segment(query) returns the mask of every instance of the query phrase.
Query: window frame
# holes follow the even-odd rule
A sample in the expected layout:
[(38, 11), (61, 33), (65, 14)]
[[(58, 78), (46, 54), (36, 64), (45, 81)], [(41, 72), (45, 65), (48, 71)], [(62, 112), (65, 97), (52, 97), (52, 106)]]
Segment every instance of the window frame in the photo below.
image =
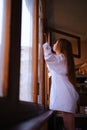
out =
[[(38, 86), (38, 18), (39, 20), (38, 15), (38, 2), (39, 2), (38, 0), (34, 0), (34, 17), (35, 15), (34, 20), (33, 26), (34, 25), (33, 33), (34, 33), (33, 37), (35, 37), (33, 41), (34, 45), (33, 43), (33, 51), (36, 53), (33, 53), (33, 59), (36, 59), (34, 60), (33, 61), (33, 82), (32, 87), (34, 88), (33, 91), (34, 98), (33, 96), (34, 102), (20, 101), (19, 98), (19, 88), (20, 72), (20, 61), (21, 51), (20, 53), (21, 49), (20, 50), (21, 42), (21, 21), (22, 5), (22, 0), (12, 0), (11, 5), (11, 21), (10, 30), (11, 28), (10, 33), (10, 45), (9, 62), (9, 67), (8, 84), (8, 93), (7, 98), (11, 100), (12, 102), (16, 102), (25, 104), (29, 105), (29, 103), (32, 107), (31, 103), (32, 104), (34, 103), (40, 106), (40, 110), (42, 105), (42, 109), (44, 109), (44, 104), (40, 105), (38, 103), (38, 88), (37, 90)], [(38, 108), (39, 110), (39, 107)]]
[[(33, 86), (35, 94), (34, 98), (34, 102), (19, 101), (19, 89), (20, 71), (20, 59), (21, 53), (20, 55), (21, 37), (21, 20), (22, 4), (22, 0), (12, 0), (11, 3), (11, 10), (10, 27), (9, 25), (10, 31), (9, 49), (9, 55), (8, 72), (8, 77), (7, 96), (3, 97), (0, 97), (0, 101), (1, 105), (3, 101), (4, 104), (3, 107), (6, 107), (7, 103), (9, 107), (12, 103), (14, 107), (12, 111), (15, 111), (15, 108), (17, 105), (20, 110), (20, 107), (24, 109), (22, 109), (24, 112), (25, 108), (27, 111), (30, 111), (30, 115), (35, 115), (44, 111), (45, 109), (44, 104), (38, 104), (37, 101), (37, 86), (39, 85), (35, 83), (38, 83), (38, 73), (37, 75), (38, 69), (38, 32), (38, 14), (36, 14), (37, 11), (38, 13), (38, 0), (34, 0), (34, 5), (36, 5), (35, 11), (36, 18), (35, 16), (36, 22), (32, 24), (36, 25), (34, 27), (34, 33), (33, 31), (35, 38), (36, 36), (36, 41), (34, 38), (34, 52), (36, 51), (37, 54), (34, 53), (33, 57), (36, 58), (33, 63), (34, 66), (33, 67), (34, 71), (33, 72), (34, 79), (33, 77), (34, 82)], [(37, 63), (37, 68), (35, 67), (36, 65)], [(9, 111), (9, 108), (8, 110), (5, 111)], [(36, 75), (34, 74), (35, 72), (36, 74)], [(37, 31), (35, 31), (36, 29)], [(4, 112), (4, 109), (3, 110)]]

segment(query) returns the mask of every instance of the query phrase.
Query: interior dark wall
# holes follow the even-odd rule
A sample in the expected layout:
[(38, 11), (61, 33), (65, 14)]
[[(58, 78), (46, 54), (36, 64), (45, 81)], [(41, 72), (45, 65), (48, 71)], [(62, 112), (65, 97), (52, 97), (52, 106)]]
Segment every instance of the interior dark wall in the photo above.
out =
[(87, 14), (86, 12), (87, 8), (87, 1), (85, 0), (84, 1), (80, 0), (65, 0), (67, 1), (63, 0), (46, 0), (47, 4), (47, 8), (46, 12), (47, 16), (47, 20), (48, 26), (49, 26), (56, 29), (79, 36), (81, 39), (81, 55), (80, 59), (77, 59), (76, 57), (75, 62), (76, 64), (80, 64), (86, 62), (87, 62), (87, 57), (86, 59), (87, 55), (86, 51), (87, 49), (87, 16), (86, 18)]
[(87, 14), (86, 12), (87, 8), (87, 1), (85, 0), (84, 1), (80, 0), (74, 1), (76, 0), (65, 0), (67, 1), (61, 0), (51, 0), (51, 3), (50, 0), (47, 0), (47, 15), (48, 25), (53, 26), (57, 28), (59, 28), (63, 30), (64, 30), (77, 34), (81, 36), (85, 36), (86, 35), (87, 37), (87, 16), (86, 18)]

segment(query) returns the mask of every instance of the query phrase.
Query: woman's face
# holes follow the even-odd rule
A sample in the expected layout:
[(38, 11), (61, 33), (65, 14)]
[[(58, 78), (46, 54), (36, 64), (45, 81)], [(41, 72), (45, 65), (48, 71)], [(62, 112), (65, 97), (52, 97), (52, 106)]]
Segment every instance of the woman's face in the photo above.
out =
[(60, 51), (60, 47), (58, 43), (58, 39), (53, 46), (53, 51), (56, 52)]

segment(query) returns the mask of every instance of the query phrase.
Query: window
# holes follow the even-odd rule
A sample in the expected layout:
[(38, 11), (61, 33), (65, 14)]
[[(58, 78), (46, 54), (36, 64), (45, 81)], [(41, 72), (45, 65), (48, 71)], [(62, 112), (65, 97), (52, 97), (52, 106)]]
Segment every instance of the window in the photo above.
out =
[[(43, 10), (39, 10), (42, 8), (42, 3), (40, 0), (38, 5), (38, 2), (35, 0), (30, 1), (28, 0), (23, 0), (22, 3), (22, 20), (21, 29), (22, 27), (21, 34), (21, 59), (20, 76), (20, 89), (19, 94), (20, 92), (19, 99), (19, 100), (35, 102), (42, 103), (40, 104), (44, 103), (45, 98), (44, 92), (45, 94), (44, 85), (44, 65), (43, 60), (44, 62), (43, 56), (42, 49), (43, 29), (43, 22), (44, 18), (41, 18)], [(38, 14), (39, 12), (39, 16)]]
[[(6, 10), (6, 14), (3, 16), (6, 16), (6, 25), (4, 41), (3, 49), (4, 47), (3, 56), (3, 60), (5, 60), (1, 63), (5, 65), (3, 66), (2, 64), (3, 69), (0, 68), (0, 74), (3, 73), (2, 79), (4, 82), (0, 86), (4, 86), (0, 92), (1, 92), (1, 95), (4, 91), (4, 95), (7, 95), (7, 98), (11, 99), (13, 101), (37, 102), (43, 104), (44, 104), (44, 101), (45, 97), (43, 97), (45, 92), (44, 87), (44, 79), (43, 81), (44, 75), (44, 62), (43, 64), (44, 58), (43, 60), (42, 45), (43, 41), (40, 40), (43, 39), (43, 22), (44, 18), (40, 19), (38, 12), (39, 5), (38, 0), (21, 0), (23, 1), (18, 0), (14, 1), (15, 0), (10, 1), (5, 4)], [(1, 54), (2, 49), (1, 48), (0, 52)], [(10, 12), (11, 14), (11, 20), (10, 17)], [(37, 34), (40, 33), (40, 35)]]
[(21, 60), (20, 75), (20, 95), (19, 99), (21, 100), (28, 101), (33, 101), (33, 97), (32, 94), (33, 93), (32, 86), (32, 64), (33, 62), (31, 61), (35, 59), (32, 59), (33, 47), (33, 36), (32, 38), (33, 34), (32, 36), (33, 30), (33, 9), (34, 3), (33, 5), (33, 0), (31, 1), (23, 0), (22, 3), (22, 20), (21, 29), (22, 27), (21, 34)]

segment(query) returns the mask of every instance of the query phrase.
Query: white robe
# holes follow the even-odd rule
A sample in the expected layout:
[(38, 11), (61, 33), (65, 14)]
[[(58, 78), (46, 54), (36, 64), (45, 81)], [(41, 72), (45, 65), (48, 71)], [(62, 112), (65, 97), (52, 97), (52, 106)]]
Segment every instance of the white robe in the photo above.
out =
[(44, 52), (44, 58), (46, 62), (48, 68), (51, 74), (52, 78), (51, 88), (50, 93), (50, 101), (49, 108), (52, 110), (57, 110), (67, 112), (75, 113), (76, 108), (77, 104), (77, 99), (78, 101), (79, 96), (75, 89), (74, 88), (74, 87), (68, 79), (67, 74), (67, 64), (66, 59), (64, 55), (65, 54), (62, 54), (56, 55), (52, 53), (50, 45), (47, 43), (46, 42), (43, 46)]

